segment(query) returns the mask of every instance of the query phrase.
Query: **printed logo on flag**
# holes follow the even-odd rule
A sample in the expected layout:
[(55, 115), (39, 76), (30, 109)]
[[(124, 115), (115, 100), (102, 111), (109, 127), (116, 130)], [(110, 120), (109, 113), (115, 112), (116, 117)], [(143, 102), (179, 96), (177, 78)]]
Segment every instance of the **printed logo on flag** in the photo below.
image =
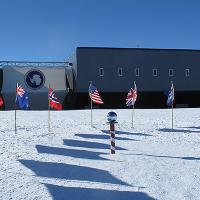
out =
[(32, 89), (38, 89), (42, 87), (44, 85), (45, 81), (45, 77), (43, 73), (39, 70), (30, 70), (30, 71), (26, 73), (25, 77), (25, 81), (28, 87), (30, 87)]

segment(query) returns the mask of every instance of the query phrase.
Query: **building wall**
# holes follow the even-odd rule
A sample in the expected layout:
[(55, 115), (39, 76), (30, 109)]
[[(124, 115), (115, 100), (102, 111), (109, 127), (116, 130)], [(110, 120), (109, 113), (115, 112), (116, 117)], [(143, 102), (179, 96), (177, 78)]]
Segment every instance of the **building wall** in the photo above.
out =
[[(133, 85), (133, 81), (136, 81), (138, 90), (142, 92), (155, 91), (165, 91), (169, 89), (172, 80), (177, 91), (200, 91), (200, 81), (199, 77), (200, 67), (199, 69), (200, 61), (200, 51), (194, 50), (151, 49), (142, 49), (104, 48), (77, 48), (77, 77), (76, 84), (78, 93), (83, 93), (88, 91), (89, 81), (93, 81), (94, 85), (98, 87), (101, 92), (126, 92)], [(169, 69), (174, 69), (174, 77), (169, 76)], [(104, 76), (99, 76), (99, 69), (103, 67)], [(122, 76), (118, 76), (118, 68), (122, 68)], [(139, 68), (139, 76), (136, 76), (135, 72), (135, 68)], [(157, 76), (153, 76), (153, 69), (157, 69)], [(189, 77), (186, 76), (186, 69), (189, 69)]]
[[(9, 66), (3, 68), (3, 80), (2, 91), (1, 91), (5, 104), (4, 106), (6, 110), (14, 109), (15, 104), (16, 88), (16, 82), (18, 82), (27, 92), (29, 97), (29, 101), (30, 107), (33, 110), (43, 110), (48, 109), (48, 95), (49, 85), (55, 91), (56, 95), (56, 96), (61, 103), (63, 103), (67, 94), (67, 87), (66, 82), (67, 84), (66, 77), (67, 79), (66, 70), (64, 67), (37, 67), (39, 68), (31, 67), (23, 67)], [(38, 71), (44, 76), (43, 85), (42, 83), (40, 87), (30, 87), (27, 82), (27, 79), (32, 78), (34, 77), (29, 77), (27, 78), (29, 72), (31, 72)], [(41, 80), (41, 78), (36, 76), (33, 82), (34, 85), (36, 80), (39, 84)]]

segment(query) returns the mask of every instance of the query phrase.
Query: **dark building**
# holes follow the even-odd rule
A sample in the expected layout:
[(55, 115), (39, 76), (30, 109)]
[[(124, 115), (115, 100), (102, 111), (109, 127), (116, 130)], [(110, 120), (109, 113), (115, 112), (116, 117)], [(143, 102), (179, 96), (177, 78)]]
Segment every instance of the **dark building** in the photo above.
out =
[(97, 87), (105, 104), (100, 106), (102, 108), (125, 108), (125, 98), (134, 81), (136, 82), (138, 91), (138, 97), (136, 107), (143, 108), (162, 108), (166, 107), (167, 92), (169, 91), (171, 85), (171, 81), (173, 81), (175, 89), (175, 98), (174, 107), (196, 107), (200, 106), (200, 80), (199, 76), (200, 68), (200, 50), (170, 49), (158, 49), (136, 48), (112, 48), (90, 47), (78, 47), (74, 55), (69, 61), (73, 68), (75, 76), (76, 107), (81, 108), (90, 105), (90, 100), (88, 94), (88, 89), (90, 80)]
[[(48, 109), (48, 98), (49, 86), (55, 91), (57, 99), (63, 104), (63, 109), (70, 109), (74, 101), (73, 97), (74, 85), (74, 77), (72, 68), (68, 62), (27, 62), (5, 61), (0, 61), (0, 95), (4, 102), (3, 106), (0, 109), (7, 110), (11, 110), (15, 109), (16, 89), (16, 83), (18, 82), (25, 90), (28, 94), (29, 100), (29, 105), (31, 110), (44, 110)], [(19, 109), (18, 105), (16, 108)]]

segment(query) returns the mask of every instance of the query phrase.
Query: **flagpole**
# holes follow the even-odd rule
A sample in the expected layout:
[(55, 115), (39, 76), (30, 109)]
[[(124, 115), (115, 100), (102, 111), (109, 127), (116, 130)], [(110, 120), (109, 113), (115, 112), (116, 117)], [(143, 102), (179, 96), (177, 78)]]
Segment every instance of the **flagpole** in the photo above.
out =
[(16, 107), (17, 93), (17, 80), (16, 82), (15, 88), (16, 92), (15, 101), (15, 107), (14, 105), (15, 109), (15, 135), (17, 130), (16, 119)]
[(172, 105), (172, 130), (173, 128), (173, 107), (174, 95), (174, 91), (173, 82), (171, 81), (172, 86), (173, 90)]
[(92, 98), (91, 101), (91, 127), (93, 127), (92, 112)]
[(48, 130), (50, 133), (50, 108), (49, 95), (50, 88), (50, 84), (49, 84), (48, 97)]
[(172, 130), (173, 128), (173, 100), (172, 102)]
[(134, 106), (133, 104), (132, 113), (132, 129), (133, 127), (133, 116), (134, 110)]
[[(93, 123), (92, 114), (93, 103), (92, 102), (92, 98), (90, 96), (91, 102), (91, 127), (93, 127)], [(90, 86), (92, 83), (92, 81), (90, 81)]]
[[(133, 98), (133, 102), (132, 113), (132, 129), (133, 127), (133, 121), (134, 109), (134, 105), (135, 103)], [(134, 80), (134, 91), (136, 89), (136, 85)]]

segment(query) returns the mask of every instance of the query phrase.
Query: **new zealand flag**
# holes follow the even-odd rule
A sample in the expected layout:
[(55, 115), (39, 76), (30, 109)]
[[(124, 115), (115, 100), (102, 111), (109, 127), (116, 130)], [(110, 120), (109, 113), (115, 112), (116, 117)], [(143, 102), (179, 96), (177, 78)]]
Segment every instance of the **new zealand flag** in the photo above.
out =
[(28, 110), (29, 108), (29, 102), (28, 95), (27, 93), (21, 85), (20, 86), (18, 82), (17, 84), (16, 93), (16, 102), (21, 109)]

